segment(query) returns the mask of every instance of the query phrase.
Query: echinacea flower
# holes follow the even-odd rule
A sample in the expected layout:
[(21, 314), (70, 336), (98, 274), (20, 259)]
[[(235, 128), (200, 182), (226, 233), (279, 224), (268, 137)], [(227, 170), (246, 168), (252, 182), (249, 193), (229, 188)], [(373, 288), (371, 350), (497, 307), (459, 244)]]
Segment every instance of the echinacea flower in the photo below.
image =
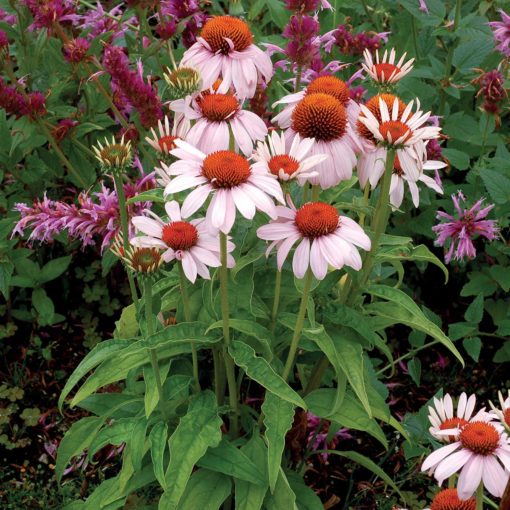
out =
[(484, 414), (484, 407), (475, 417), (473, 414), (476, 403), (476, 396), (473, 394), (468, 397), (464, 391), (460, 396), (458, 401), (456, 414), (454, 411), (454, 405), (451, 397), (448, 393), (442, 398), (433, 398), (433, 406), (428, 407), (429, 414), (428, 418), (431, 425), (429, 429), (430, 434), (436, 439), (442, 442), (450, 442), (458, 437), (446, 435), (442, 431), (461, 427), (467, 424), (471, 420), (475, 421)]
[(199, 209), (211, 194), (212, 198), (207, 210), (206, 218), (208, 224), (226, 234), (230, 232), (236, 218), (236, 208), (246, 219), (253, 219), (257, 209), (266, 213), (272, 218), (276, 217), (275, 206), (272, 197), (284, 204), (282, 191), (276, 177), (262, 168), (253, 166), (246, 158), (230, 150), (220, 150), (206, 155), (188, 143), (176, 139), (177, 148), (170, 153), (179, 159), (170, 166), (162, 165), (169, 176), (176, 176), (165, 188), (165, 195), (175, 193), (194, 188), (185, 198), (182, 208), (183, 217), (187, 218)]
[(96, 157), (104, 171), (108, 171), (114, 169), (121, 170), (126, 168), (132, 163), (132, 152), (131, 141), (125, 141), (124, 136), (123, 135), (118, 143), (112, 135), (112, 139), (110, 143), (105, 137), (103, 144), (98, 140), (97, 145), (93, 147)]
[(329, 157), (314, 168), (319, 175), (308, 179), (312, 185), (320, 185), (323, 190), (336, 185), (340, 182), (351, 178), (353, 169), (356, 164), (355, 150), (357, 147), (354, 133), (350, 125), (347, 112), (341, 102), (330, 94), (320, 93), (312, 93), (306, 95), (293, 109), (291, 117), (291, 126), (286, 131), (286, 140), (289, 145), (298, 134), (302, 138), (313, 138), (315, 142), (310, 151), (310, 155), (327, 154)]
[(179, 120), (183, 116), (194, 123), (187, 136), (187, 141), (199, 149), (207, 153), (219, 150), (230, 149), (230, 138), (232, 133), (236, 146), (248, 157), (252, 154), (255, 141), (261, 140), (267, 135), (267, 127), (263, 120), (252, 112), (242, 109), (242, 104), (235, 95), (227, 91), (223, 93), (226, 81), (222, 81), (217, 90), (211, 88), (192, 99), (191, 103), (187, 100), (178, 100), (171, 103), (171, 108), (178, 113)]
[(336, 208), (331, 205), (321, 202), (310, 202), (303, 205), (300, 209), (296, 210), (292, 203), (290, 207), (277, 206), (278, 219), (257, 229), (258, 238), (271, 242), (266, 252), (267, 256), (276, 246), (277, 254), (277, 266), (280, 271), (293, 245), (299, 241), (293, 257), (292, 265), (294, 274), (298, 278), (303, 278), (309, 267), (318, 280), (324, 279), (328, 270), (328, 265), (336, 269), (340, 269), (345, 265), (357, 270), (361, 270), (362, 262), (357, 246), (369, 251), (371, 247), (371, 241), (360, 226), (350, 218), (345, 216), (340, 216)]
[(500, 408), (496, 408), (491, 402), (492, 411), (490, 413), (504, 425), (506, 429), (510, 431), (510, 391), (509, 389), (507, 398), (505, 399), (502, 393), (498, 391), (499, 402), (500, 404)]
[(467, 499), (471, 497), (482, 481), (489, 493), (496, 497), (501, 497), (504, 491), (509, 478), (510, 464), (510, 441), (501, 424), (489, 421), (493, 419), (488, 413), (477, 421), (472, 421), (459, 427), (443, 431), (447, 435), (457, 437), (457, 440), (436, 450), (427, 457), (420, 470), (433, 473), (440, 486), (449, 477), (460, 471), (457, 486), (458, 494), (460, 499)]
[(163, 124), (160, 119), (158, 122), (158, 133), (151, 127), (151, 137), (146, 137), (145, 140), (162, 156), (167, 155), (176, 147), (175, 142), (176, 139), (180, 139), (185, 140), (191, 124), (185, 119), (179, 123), (175, 121), (171, 129), (170, 126), (170, 122), (168, 116), (165, 116)]
[(493, 31), (494, 40), (499, 44), (495, 48), (506, 57), (510, 57), (510, 15), (501, 9), (499, 11), (501, 17), (501, 21), (488, 22)]
[[(132, 222), (136, 230), (144, 234), (130, 239), (131, 244), (136, 247), (155, 248), (163, 250), (162, 258), (166, 263), (175, 259), (181, 262), (184, 273), (193, 284), (199, 274), (204, 279), (210, 279), (209, 267), (217, 267), (221, 266), (220, 257), (220, 244), (218, 235), (212, 235), (203, 218), (187, 221), (183, 220), (179, 205), (175, 200), (165, 203), (165, 210), (169, 218), (167, 223), (153, 213), (146, 211), (153, 217), (143, 216), (133, 217)], [(227, 242), (227, 252), (230, 253), (234, 248), (233, 243)], [(234, 263), (233, 259), (229, 254), (228, 259), (228, 266), (232, 267)]]
[(377, 82), (383, 84), (394, 84), (400, 80), (412, 70), (414, 61), (416, 59), (413, 58), (405, 62), (406, 52), (402, 55), (398, 62), (395, 62), (396, 57), (396, 53), (393, 47), (389, 53), (386, 49), (381, 60), (377, 49), (375, 53), (375, 63), (370, 51), (366, 49), (363, 54), (365, 61), (362, 65), (363, 68), (372, 79)]
[(433, 226), (432, 230), (437, 234), (436, 245), (441, 246), (450, 245), (445, 255), (445, 262), (449, 263), (453, 256), (458, 262), (466, 258), (471, 259), (476, 258), (476, 250), (473, 240), (479, 236), (483, 237), (490, 241), (496, 239), (499, 229), (495, 220), (489, 220), (485, 219), (494, 206), (494, 203), (482, 208), (484, 198), (480, 199), (470, 208), (462, 207), (461, 202), (467, 201), (461, 190), (456, 194), (451, 195), (455, 210), (456, 215), (451, 215), (440, 210), (437, 214), (437, 220), (447, 220), (446, 222)]
[(274, 130), (267, 138), (266, 142), (259, 142), (256, 150), (253, 155), (253, 159), (257, 162), (252, 165), (255, 167), (260, 166), (277, 177), (281, 181), (286, 182), (290, 180), (296, 179), (300, 185), (304, 184), (308, 178), (317, 176), (317, 172), (312, 170), (315, 166), (330, 156), (323, 154), (313, 155), (306, 157), (315, 142), (309, 138), (302, 139), (297, 134), (292, 143), (289, 150), (286, 149), (285, 137), (283, 133), (279, 134)]
[(197, 70), (191, 67), (187, 67), (179, 66), (172, 70), (168, 69), (163, 75), (168, 87), (168, 94), (172, 100), (182, 99), (199, 91), (202, 86), (202, 82), (200, 74)]
[(240, 19), (230, 16), (217, 16), (210, 19), (204, 24), (196, 43), (185, 52), (180, 64), (184, 66), (190, 65), (199, 69), (202, 79), (204, 88), (210, 88), (220, 76), (227, 88), (233, 87), (239, 98), (244, 99), (253, 97), (258, 82), (262, 79), (267, 83), (271, 77), (273, 72), (271, 60), (263, 51), (253, 44), (253, 35), (248, 25)]
[(143, 247), (129, 246), (127, 253), (124, 247), (122, 235), (119, 234), (115, 239), (110, 248), (113, 254), (123, 261), (127, 268), (140, 276), (144, 276), (155, 275), (164, 263), (160, 248), (152, 247)]
[(474, 497), (471, 497), (467, 499), (460, 499), (456, 488), (449, 488), (440, 491), (435, 496), (431, 504), (431, 507), (424, 510), (476, 510), (476, 501)]

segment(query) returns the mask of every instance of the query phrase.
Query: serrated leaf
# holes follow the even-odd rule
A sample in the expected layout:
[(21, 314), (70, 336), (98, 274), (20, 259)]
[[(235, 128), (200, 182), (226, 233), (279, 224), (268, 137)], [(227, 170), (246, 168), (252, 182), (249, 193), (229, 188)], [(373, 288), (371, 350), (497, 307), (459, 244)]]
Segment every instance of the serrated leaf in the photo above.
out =
[(176, 510), (180, 500), (183, 495), (194, 466), (200, 458), (201, 459), (208, 449), (216, 447), (222, 439), (221, 427), (223, 423), (218, 414), (215, 395), (210, 390), (201, 393), (191, 402), (186, 415), (181, 418), (178, 425), (169, 440), (170, 461), (165, 474), (167, 488), (160, 503), (160, 509), (165, 510)]
[(277, 480), (282, 463), (282, 456), (285, 446), (285, 437), (288, 431), (291, 429), (294, 417), (294, 406), (290, 403), (283, 400), (271, 393), (267, 391), (262, 407), (262, 411), (264, 415), (264, 423), (265, 427), (264, 436), (267, 444), (268, 450), (267, 460), (269, 484), (271, 492), (274, 492)]
[(284, 400), (302, 408), (306, 410), (306, 404), (298, 394), (278, 375), (264, 358), (258, 357), (253, 349), (246, 344), (240, 341), (234, 341), (228, 348), (230, 354), (238, 366), (244, 369), (247, 375), (261, 385), (267, 390)]
[(479, 324), (483, 318), (484, 308), (484, 299), (483, 295), (478, 295), (472, 302), (468, 307), (464, 315), (465, 321), (475, 324)]
[(50, 260), (47, 264), (45, 264), (42, 268), (39, 274), (35, 275), (40, 283), (44, 283), (53, 280), (57, 278), (66, 271), (71, 261), (72, 257), (71, 255)]
[(466, 351), (472, 359), (476, 362), (478, 362), (481, 350), (482, 344), (480, 337), (470, 337), (472, 338), (467, 338), (463, 340), (463, 345)]
[(504, 175), (497, 171), (486, 169), (480, 169), (480, 175), (493, 201), (497, 204), (505, 204), (510, 202), (510, 179)]

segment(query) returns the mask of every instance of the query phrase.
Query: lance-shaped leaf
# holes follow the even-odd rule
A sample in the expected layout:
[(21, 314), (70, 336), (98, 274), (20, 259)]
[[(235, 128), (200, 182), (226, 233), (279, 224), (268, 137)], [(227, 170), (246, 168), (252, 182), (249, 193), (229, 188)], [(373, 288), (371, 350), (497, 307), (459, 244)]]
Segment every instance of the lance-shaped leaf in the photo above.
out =
[(297, 510), (296, 501), (296, 496), (292, 489), (282, 468), (280, 468), (279, 474), (275, 490), (273, 494), (268, 494), (263, 507), (267, 510)]
[(168, 425), (165, 423), (160, 421), (154, 426), (149, 435), (149, 438), (151, 446), (151, 455), (154, 472), (156, 478), (162, 487), (166, 490), (167, 487), (164, 470), (164, 457), (167, 444), (168, 432)]
[(306, 404), (300, 396), (278, 375), (264, 358), (258, 357), (253, 349), (246, 344), (240, 341), (234, 341), (228, 349), (236, 364), (245, 370), (246, 374), (269, 391), (282, 399), (306, 410)]
[(214, 448), (220, 443), (222, 436), (221, 431), (222, 421), (218, 414), (215, 395), (211, 392), (207, 391), (199, 394), (190, 404), (187, 414), (182, 418), (169, 440), (170, 460), (165, 476), (167, 487), (163, 497), (164, 505), (159, 507), (163, 510), (175, 510), (184, 492), (194, 466), (203, 456), (210, 447)]
[[(178, 506), (178, 510), (218, 510), (230, 494), (232, 485), (230, 478), (222, 474), (204, 469), (199, 469), (191, 477), (186, 487), (186, 489)], [(174, 507), (169, 507), (166, 503), (167, 493), (165, 493), (161, 499), (159, 505), (160, 510)]]
[(268, 449), (268, 457), (267, 455), (269, 485), (272, 493), (274, 492), (280, 470), (282, 457), (285, 445), (285, 436), (292, 426), (294, 415), (294, 405), (267, 391), (262, 407), (265, 429), (264, 435)]

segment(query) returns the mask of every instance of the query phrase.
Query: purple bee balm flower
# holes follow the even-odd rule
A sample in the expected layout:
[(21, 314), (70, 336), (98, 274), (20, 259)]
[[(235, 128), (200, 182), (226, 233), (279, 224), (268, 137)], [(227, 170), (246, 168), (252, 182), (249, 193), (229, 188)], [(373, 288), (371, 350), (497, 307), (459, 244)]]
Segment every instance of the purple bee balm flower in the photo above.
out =
[(427, 4), (425, 0), (419, 0), (419, 10), (428, 14), (429, 12)]
[(17, 23), (17, 19), (16, 15), (10, 14), (4, 10), (0, 8), (0, 21), (4, 21), (8, 24), (12, 26), (16, 25)]
[(26, 5), (30, 11), (34, 19), (32, 24), (27, 28), (30, 30), (45, 28), (50, 29), (57, 23), (68, 23), (75, 24), (81, 17), (76, 14), (73, 0), (23, 0), (22, 3)]
[(88, 51), (90, 47), (90, 44), (87, 39), (81, 38), (76, 38), (68, 41), (64, 44), (63, 49), (64, 58), (69, 62), (78, 63), (84, 60)]
[(289, 10), (301, 13), (307, 13), (315, 11), (321, 6), (322, 9), (328, 9), (333, 10), (332, 5), (326, 0), (285, 0), (285, 8)]
[(501, 16), (501, 21), (490, 22), (489, 24), (493, 31), (493, 35), (496, 43), (499, 43), (496, 47), (497, 50), (507, 57), (510, 57), (510, 16), (506, 12), (501, 9), (499, 12)]
[(466, 258), (471, 259), (475, 258), (476, 254), (476, 249), (472, 240), (479, 236), (483, 237), (490, 241), (495, 239), (499, 231), (496, 221), (484, 219), (493, 208), (494, 204), (482, 208), (483, 198), (479, 200), (469, 209), (462, 206), (461, 203), (466, 201), (465, 197), (461, 191), (456, 194), (451, 195), (456, 213), (456, 215), (451, 215), (439, 210), (437, 217), (438, 220), (448, 220), (431, 228), (438, 235), (435, 244), (439, 246), (445, 246), (449, 244), (449, 248), (445, 255), (445, 262), (449, 263), (453, 257), (455, 260), (460, 261)]
[[(330, 442), (327, 441), (330, 422), (326, 420), (322, 420), (313, 414), (309, 412), (307, 414), (308, 442), (308, 447), (313, 450), (335, 449), (340, 440), (346, 440), (354, 438), (345, 427), (336, 432)], [(321, 457), (326, 462), (330, 454), (326, 453), (320, 453)]]
[[(47, 243), (53, 242), (54, 237), (66, 230), (71, 238), (80, 240), (83, 248), (95, 244), (95, 238), (101, 239), (101, 250), (103, 251), (120, 230), (120, 219), (118, 202), (116, 192), (108, 189), (103, 184), (100, 191), (91, 195), (87, 192), (82, 192), (78, 198), (78, 205), (48, 199), (45, 193), (43, 200), (36, 200), (31, 206), (21, 203), (15, 204), (15, 209), (21, 213), (21, 218), (13, 229), (12, 236), (24, 234), (25, 229), (33, 229), (28, 239), (29, 243), (36, 241)], [(154, 181), (153, 174), (148, 174), (133, 184), (126, 184), (124, 187), (126, 198), (130, 198), (141, 192), (154, 187)], [(129, 217), (141, 215), (143, 210), (151, 206), (149, 202), (132, 204), (129, 208)]]
[(137, 19), (135, 16), (119, 21), (113, 18), (122, 18), (123, 14), (121, 6), (117, 6), (113, 8), (108, 12), (104, 10), (103, 6), (98, 1), (96, 9), (87, 9), (86, 13), (81, 18), (80, 28), (85, 29), (90, 29), (88, 36), (89, 39), (93, 39), (105, 33), (110, 32), (112, 33), (111, 38), (112, 41), (119, 37), (121, 37), (128, 28), (128, 24), (137, 24)]

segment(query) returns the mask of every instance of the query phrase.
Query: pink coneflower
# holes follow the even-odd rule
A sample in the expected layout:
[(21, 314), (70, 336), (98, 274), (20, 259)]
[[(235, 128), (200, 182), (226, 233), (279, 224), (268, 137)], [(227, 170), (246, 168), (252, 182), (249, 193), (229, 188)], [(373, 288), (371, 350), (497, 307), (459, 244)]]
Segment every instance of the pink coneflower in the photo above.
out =
[(306, 157), (315, 142), (311, 138), (301, 139), (299, 135), (296, 135), (289, 149), (286, 149), (285, 135), (272, 131), (265, 142), (259, 142), (257, 149), (253, 155), (253, 159), (257, 162), (252, 167), (260, 167), (266, 171), (276, 176), (280, 181), (285, 182), (296, 178), (300, 185), (304, 184), (308, 178), (316, 177), (318, 174), (312, 169), (327, 158), (325, 154)]
[(492, 410), (491, 413), (495, 418), (499, 420), (508, 431), (510, 431), (510, 391), (509, 389), (507, 398), (505, 399), (503, 394), (500, 392), (498, 392), (500, 407), (499, 409), (497, 408), (491, 403)]
[(468, 499), (460, 499), (456, 488), (449, 488), (440, 491), (435, 495), (430, 508), (424, 510), (476, 510), (476, 500), (473, 496)]
[(440, 448), (428, 456), (421, 467), (422, 471), (431, 471), (441, 486), (445, 479), (460, 471), (457, 488), (460, 499), (467, 499), (471, 497), (482, 481), (489, 493), (496, 497), (502, 496), (510, 475), (505, 470), (510, 471), (510, 441), (501, 424), (489, 421), (493, 418), (487, 414), (478, 421), (472, 421), (457, 428), (452, 428), (444, 433), (458, 438), (458, 440)]
[(168, 116), (165, 116), (163, 124), (160, 119), (158, 122), (158, 132), (156, 132), (154, 128), (151, 128), (151, 137), (146, 137), (145, 140), (162, 156), (169, 154), (171, 150), (176, 149), (175, 140), (177, 139), (186, 140), (187, 134), (190, 128), (190, 123), (184, 119), (181, 123), (174, 122), (172, 128), (170, 128), (170, 122)]
[(488, 220), (484, 219), (493, 208), (494, 204), (482, 208), (483, 198), (479, 200), (469, 209), (461, 206), (461, 202), (467, 201), (460, 190), (457, 195), (453, 194), (452, 198), (455, 210), (457, 214), (454, 216), (442, 211), (438, 212), (436, 219), (448, 221), (437, 225), (431, 228), (438, 236), (434, 244), (440, 246), (444, 246), (449, 243), (449, 248), (445, 255), (446, 264), (450, 262), (455, 252), (455, 260), (459, 261), (466, 258), (473, 259), (476, 255), (476, 249), (473, 242), (474, 238), (481, 236), (490, 241), (495, 239), (499, 231), (495, 220)]
[(506, 57), (510, 57), (510, 16), (504, 11), (500, 8), (499, 12), (501, 16), (501, 21), (490, 22), (489, 24), (493, 31), (493, 35), (495, 40), (498, 44), (495, 48)]
[(232, 86), (239, 97), (243, 99), (253, 97), (258, 82), (262, 79), (267, 83), (271, 77), (273, 72), (271, 60), (263, 51), (253, 44), (253, 35), (247, 24), (240, 19), (229, 16), (216, 16), (206, 22), (195, 44), (185, 52), (181, 61), (182, 66), (190, 65), (199, 69), (202, 76), (204, 88), (210, 88), (217, 79), (221, 77), (227, 89)]
[(258, 237), (271, 243), (266, 252), (267, 255), (275, 246), (277, 250), (277, 266), (280, 271), (294, 243), (299, 242), (294, 254), (292, 263), (293, 271), (297, 278), (303, 278), (309, 267), (318, 280), (324, 279), (328, 270), (328, 265), (336, 269), (340, 269), (345, 265), (357, 270), (361, 269), (362, 262), (356, 246), (370, 251), (371, 243), (369, 238), (358, 224), (348, 217), (340, 215), (334, 206), (321, 202), (309, 202), (296, 211), (292, 203), (290, 208), (281, 206), (277, 207), (278, 218), (274, 221), (257, 229)]
[(398, 62), (395, 62), (396, 58), (396, 53), (393, 47), (389, 53), (386, 49), (381, 60), (377, 49), (375, 53), (375, 63), (370, 50), (365, 50), (363, 54), (366, 61), (362, 63), (362, 67), (373, 80), (379, 83), (387, 83), (394, 84), (400, 80), (412, 70), (414, 61), (416, 59), (413, 58), (405, 62), (406, 53), (404, 53)]
[[(131, 238), (130, 242), (133, 246), (151, 248), (158, 248), (164, 250), (162, 257), (167, 262), (174, 260), (180, 261), (186, 277), (194, 284), (197, 274), (206, 279), (210, 279), (209, 267), (217, 267), (221, 266), (220, 257), (220, 244), (218, 235), (212, 235), (203, 218), (187, 221), (183, 221), (179, 205), (175, 200), (165, 203), (165, 210), (170, 220), (165, 221), (149, 211), (147, 212), (153, 217), (143, 216), (138, 216), (131, 219), (135, 229), (145, 235)], [(228, 253), (232, 252), (235, 247), (230, 241), (226, 244)], [(228, 266), (232, 267), (235, 261), (229, 254)]]
[(443, 431), (462, 427), (471, 421), (477, 421), (480, 417), (485, 415), (484, 408), (474, 417), (473, 414), (476, 403), (476, 397), (473, 393), (468, 399), (466, 392), (460, 395), (456, 413), (454, 413), (454, 405), (451, 397), (448, 393), (442, 398), (433, 398), (433, 406), (428, 406), (429, 415), (428, 417), (431, 424), (429, 431), (432, 436), (439, 441), (448, 443), (457, 440), (458, 436), (453, 436), (445, 435)]
[(188, 143), (176, 140), (177, 149), (170, 152), (179, 160), (169, 166), (162, 164), (169, 176), (177, 176), (165, 187), (165, 195), (195, 188), (184, 200), (182, 208), (183, 217), (187, 218), (199, 209), (211, 194), (212, 198), (208, 207), (206, 217), (208, 225), (226, 234), (230, 232), (236, 218), (236, 209), (247, 219), (253, 219), (257, 209), (266, 213), (271, 217), (275, 217), (275, 206), (271, 197), (283, 203), (283, 196), (281, 188), (275, 176), (262, 169), (252, 166), (246, 158), (232, 151), (226, 150), (217, 151), (206, 155)]
[(267, 133), (267, 127), (263, 120), (252, 112), (242, 109), (242, 104), (235, 95), (225, 90), (226, 82), (222, 81), (217, 91), (213, 87), (190, 100), (179, 100), (172, 102), (171, 108), (187, 119), (195, 122), (187, 135), (187, 141), (201, 150), (207, 153), (217, 150), (225, 150), (229, 148), (231, 133), (234, 138), (236, 146), (247, 156), (252, 155), (254, 142), (263, 139)]
[(357, 148), (356, 137), (348, 120), (348, 113), (340, 101), (330, 94), (320, 93), (307, 94), (295, 107), (291, 116), (291, 125), (286, 132), (287, 143), (291, 144), (296, 134), (303, 138), (313, 138), (316, 143), (311, 147), (310, 155), (326, 154), (331, 157), (318, 164), (315, 168), (319, 175), (308, 180), (314, 185), (320, 185), (323, 190), (337, 185), (340, 181), (350, 179), (352, 175), (352, 170), (356, 164), (355, 148)]

